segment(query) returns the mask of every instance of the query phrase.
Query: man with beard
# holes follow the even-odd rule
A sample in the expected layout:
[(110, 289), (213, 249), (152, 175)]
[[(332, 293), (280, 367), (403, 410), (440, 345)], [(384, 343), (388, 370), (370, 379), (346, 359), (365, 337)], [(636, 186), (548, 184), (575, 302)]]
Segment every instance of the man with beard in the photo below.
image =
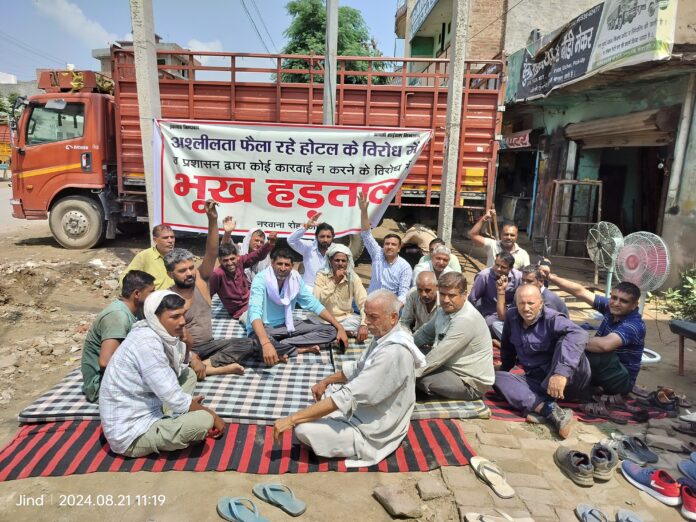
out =
[(365, 192), (362, 192), (357, 196), (361, 214), (361, 237), (372, 261), (372, 273), (368, 293), (381, 289), (389, 290), (396, 295), (403, 304), (406, 300), (406, 296), (411, 286), (413, 271), (408, 262), (399, 256), (401, 244), (401, 238), (396, 234), (391, 233), (386, 235), (381, 250), (371, 231), (371, 225), (368, 214), (368, 203)]
[(507, 308), (513, 303), (515, 291), (521, 282), (521, 272), (513, 268), (514, 258), (510, 253), (502, 252), (497, 255), (493, 267), (482, 270), (476, 276), (468, 299), (484, 317), (494, 338), (500, 339)]
[[(545, 306), (539, 289), (532, 285), (523, 285), (518, 289), (515, 297), (517, 306), (509, 310), (506, 317), (501, 342), (501, 368), (495, 374), (495, 387), (512, 406), (522, 411), (524, 416), (534, 413), (541, 415), (556, 428), (562, 438), (567, 438), (570, 434), (573, 415), (571, 411), (562, 408), (556, 404), (557, 400), (589, 399), (591, 374), (588, 360), (585, 353), (588, 337), (586, 332), (563, 315)], [(518, 363), (524, 370), (524, 375), (510, 372)]]
[[(236, 245), (239, 256), (250, 254), (263, 247), (266, 242), (266, 233), (260, 228), (253, 228), (247, 232), (240, 244)], [(267, 255), (256, 262), (249, 265), (243, 270), (250, 284), (257, 273), (270, 266), (270, 249)], [(222, 239), (221, 244), (233, 243), (232, 238), (232, 233), (236, 228), (236, 222), (233, 217), (227, 216), (223, 221), (224, 234)]]
[(145, 300), (154, 290), (154, 277), (146, 272), (135, 270), (131, 270), (125, 274), (122, 283), (121, 296), (99, 313), (93, 322), (85, 338), (82, 355), (81, 366), (83, 381), (82, 389), (89, 403), (98, 401), (101, 380), (108, 363), (121, 343), (125, 339), (134, 323), (141, 314)]
[(413, 283), (415, 286), (417, 275), (423, 271), (432, 271), (438, 280), (442, 274), (454, 271), (449, 266), (450, 256), (451, 258), (451, 250), (444, 245), (439, 245), (434, 248), (429, 261), (417, 264), (413, 271)]
[(604, 318), (595, 336), (589, 339), (586, 350), (592, 371), (592, 385), (601, 387), (604, 393), (609, 395), (626, 394), (632, 390), (640, 371), (646, 332), (646, 326), (639, 311), (640, 289), (633, 283), (624, 281), (612, 289), (609, 299), (595, 294), (581, 285), (550, 273), (550, 267), (542, 266), (541, 269), (549, 281), (570, 294), (592, 306), (595, 310), (603, 314)]
[[(268, 241), (255, 250), (247, 254), (240, 255), (236, 246), (230, 241), (221, 243), (218, 252), (218, 259), (220, 266), (214, 269), (209, 281), (210, 296), (218, 295), (223, 305), (232, 318), (238, 320), (245, 325), (250, 291), (250, 281), (246, 275), (246, 270), (267, 257), (275, 246), (277, 236), (276, 233), (270, 233)], [(226, 217), (224, 222), (235, 221), (230, 217)]]
[(496, 255), (502, 252), (510, 253), (514, 258), (514, 268), (518, 270), (525, 266), (531, 264), (528, 253), (516, 243), (518, 235), (518, 228), (515, 224), (509, 223), (505, 223), (502, 228), (501, 240), (497, 241), (493, 239), (483, 237), (480, 233), (484, 223), (492, 219), (495, 214), (495, 209), (490, 209), (470, 230), (467, 235), (476, 245), (484, 248), (487, 255), (486, 267), (492, 267), (495, 262)]
[(433, 317), (439, 307), (439, 300), (437, 288), (437, 280), (434, 273), (430, 271), (421, 271), (416, 278), (416, 287), (411, 289), (407, 295), (406, 302), (401, 312), (400, 322), (403, 326), (411, 331), (416, 331)]
[[(308, 289), (298, 272), (293, 270), (291, 254), (288, 249), (280, 249), (273, 252), (271, 266), (258, 274), (252, 282), (247, 322), (247, 332), (255, 343), (266, 365), (272, 366), (281, 362), (287, 362), (288, 357), (307, 352), (319, 353), (321, 345), (327, 345), (336, 339), (346, 347), (349, 342), (345, 329)], [(296, 305), (317, 315), (330, 324), (319, 325), (310, 320), (295, 322), (293, 314)]]
[(148, 273), (154, 277), (156, 290), (166, 289), (172, 285), (173, 281), (168, 274), (164, 264), (164, 256), (174, 248), (175, 244), (175, 238), (174, 231), (168, 225), (157, 225), (152, 229), (153, 246), (138, 253), (133, 259), (124, 272), (121, 278), (121, 284), (126, 273), (132, 270), (139, 270)]
[(212, 275), (219, 244), (216, 203), (209, 199), (205, 204), (205, 211), (208, 218), (208, 233), (204, 257), (198, 268), (195, 267), (193, 253), (177, 247), (165, 256), (165, 265), (175, 284), (169, 289), (185, 299), (185, 310), (186, 330), (184, 340), (198, 358), (202, 359), (202, 364), (194, 363), (196, 373), (200, 380), (207, 375), (228, 374), (244, 374), (242, 361), (253, 353), (253, 344), (249, 339), (243, 338), (215, 340), (212, 334), (212, 319), (210, 290), (207, 282)]
[[(304, 272), (302, 276), (303, 280), (311, 292), (314, 285), (317, 272), (325, 267), (326, 263), (326, 254), (333, 241), (334, 235), (334, 230), (332, 226), (326, 223), (317, 223), (322, 213), (316, 213), (301, 227), (294, 232), (287, 238), (287, 242), (290, 247), (301, 255), (303, 259)], [(315, 239), (310, 243), (303, 241), (302, 238), (306, 231), (316, 226)]]

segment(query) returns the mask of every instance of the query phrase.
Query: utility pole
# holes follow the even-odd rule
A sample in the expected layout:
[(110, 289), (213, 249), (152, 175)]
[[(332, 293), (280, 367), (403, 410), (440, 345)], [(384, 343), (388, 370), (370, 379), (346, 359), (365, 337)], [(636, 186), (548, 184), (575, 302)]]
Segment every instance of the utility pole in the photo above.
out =
[(160, 92), (159, 88), (152, 0), (130, 0), (131, 15), (138, 101), (144, 169), (149, 224), (151, 229), (155, 220), (154, 207), (154, 194), (153, 175), (154, 167), (153, 144), (153, 120), (161, 117)]
[(467, 36), (469, 5), (468, 0), (453, 0), (452, 26), (453, 31), (451, 35), (446, 125), (444, 146), (445, 146), (438, 215), (438, 234), (446, 243), (450, 244), (452, 235), (455, 197), (459, 197), (456, 184), (459, 159), (460, 123), (461, 123), (463, 85), (466, 66)]
[(323, 109), (323, 125), (334, 125), (335, 121), (336, 103), (335, 97), (336, 89), (337, 54), (338, 12), (338, 0), (326, 0), (326, 26), (324, 72)]

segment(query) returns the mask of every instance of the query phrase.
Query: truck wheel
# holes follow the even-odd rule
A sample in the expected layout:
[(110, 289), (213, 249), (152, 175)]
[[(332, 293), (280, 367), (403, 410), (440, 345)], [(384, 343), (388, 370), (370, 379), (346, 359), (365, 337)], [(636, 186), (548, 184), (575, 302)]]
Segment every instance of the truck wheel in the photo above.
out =
[(98, 244), (104, 237), (106, 230), (103, 210), (100, 204), (91, 198), (80, 196), (71, 196), (58, 200), (51, 208), (49, 218), (49, 224), (51, 232), (58, 243), (66, 249), (88, 249)]
[(356, 262), (362, 253), (364, 249), (364, 245), (361, 238), (360, 234), (353, 234), (336, 239), (335, 241), (346, 246), (350, 249), (353, 256), (354, 261)]

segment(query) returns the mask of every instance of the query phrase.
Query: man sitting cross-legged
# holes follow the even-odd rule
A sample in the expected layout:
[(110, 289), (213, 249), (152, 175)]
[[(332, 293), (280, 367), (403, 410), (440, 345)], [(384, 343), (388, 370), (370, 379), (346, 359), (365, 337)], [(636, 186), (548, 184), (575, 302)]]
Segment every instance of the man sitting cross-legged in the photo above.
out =
[(411, 289), (407, 295), (406, 302), (401, 312), (400, 323), (412, 332), (416, 330), (433, 318), (439, 307), (439, 300), (437, 288), (437, 280), (434, 273), (430, 271), (421, 271), (416, 278), (416, 287)]
[(541, 267), (548, 280), (567, 292), (590, 305), (605, 316), (595, 336), (590, 338), (586, 349), (592, 370), (592, 384), (602, 388), (602, 393), (612, 395), (629, 393), (635, 384), (640, 370), (646, 332), (646, 327), (639, 310), (640, 290), (634, 283), (622, 282), (612, 289), (609, 299), (595, 294), (581, 285), (552, 274), (549, 267)]
[[(352, 254), (349, 248), (341, 244), (331, 244), (326, 253), (327, 261), (325, 267), (317, 272), (313, 291), (314, 295), (328, 311), (344, 328), (349, 337), (356, 337), (358, 342), (362, 342), (367, 338), (368, 332), (364, 320), (364, 304), (367, 294), (360, 278), (354, 271), (354, 263)], [(354, 304), (358, 307), (359, 314), (355, 313), (353, 308)]]
[[(293, 232), (287, 239), (288, 245), (302, 256), (304, 271), (302, 276), (303, 280), (311, 291), (314, 285), (317, 272), (325, 267), (327, 252), (333, 241), (334, 237), (334, 230), (332, 226), (327, 223), (317, 223), (322, 213), (315, 213), (304, 225)], [(301, 239), (307, 230), (316, 226), (315, 236), (315, 240), (308, 242)]]
[(207, 200), (205, 208), (208, 219), (208, 233), (204, 258), (197, 269), (195, 266), (193, 253), (178, 247), (165, 256), (165, 263), (170, 276), (176, 283), (169, 289), (186, 299), (186, 331), (185, 342), (191, 345), (194, 361), (200, 358), (203, 362), (194, 367), (200, 379), (208, 375), (231, 374), (244, 374), (244, 369), (241, 364), (245, 358), (254, 353), (254, 343), (246, 338), (238, 338), (214, 340), (212, 330), (212, 316), (210, 290), (207, 282), (212, 274), (218, 249), (219, 238), (215, 202)]
[(110, 360), (105, 372), (99, 399), (99, 410), (103, 431), (112, 451), (118, 454), (133, 457), (186, 448), (192, 443), (204, 440), (210, 429), (215, 428), (214, 438), (220, 438), (225, 430), (225, 423), (214, 411), (202, 405), (203, 396), (192, 396), (197, 376), (187, 365), (187, 350), (181, 339), (184, 332), (184, 300), (173, 292), (158, 291), (151, 294), (145, 302), (144, 309), (145, 320), (136, 323), (131, 331)]
[[(442, 239), (438, 237), (429, 242), (429, 253), (426, 255), (424, 255), (419, 259), (418, 264), (427, 262), (431, 260), (431, 256), (435, 248), (439, 246), (446, 246), (446, 243)], [(455, 254), (451, 252), (450, 258), (448, 266), (454, 271), (460, 273), (462, 272), (461, 265)]]
[[(257, 345), (256, 349), (260, 352), (266, 365), (271, 366), (281, 362), (287, 362), (288, 357), (307, 352), (319, 353), (321, 345), (326, 345), (337, 339), (345, 348), (349, 342), (344, 328), (307, 288), (299, 273), (293, 270), (291, 254), (287, 249), (279, 249), (273, 252), (271, 266), (256, 276), (252, 282), (247, 322), (247, 332)], [(331, 324), (319, 325), (310, 320), (304, 320), (297, 323), (292, 318), (296, 303)]]
[(358, 199), (361, 215), (361, 237), (372, 261), (371, 281), (368, 289), (369, 293), (379, 289), (386, 289), (397, 295), (400, 301), (404, 303), (412, 282), (412, 269), (408, 262), (399, 256), (399, 251), (401, 247), (401, 238), (395, 234), (387, 234), (384, 238), (384, 245), (382, 249), (372, 235), (370, 222), (367, 211), (368, 203), (365, 193), (359, 193)]
[[(555, 401), (565, 399), (588, 399), (590, 394), (590, 366), (584, 352), (588, 337), (586, 332), (563, 315), (545, 306), (538, 288), (532, 285), (522, 285), (516, 292), (516, 308), (511, 308), (507, 313), (501, 341), (501, 368), (495, 374), (495, 387), (510, 404), (527, 415), (533, 412), (541, 415), (557, 429), (562, 438), (567, 438), (572, 428), (573, 413), (557, 405)], [(510, 373), (518, 362), (524, 368), (524, 375)]]
[(393, 293), (385, 290), (378, 290), (369, 294), (365, 305), (366, 323), (374, 339), (357, 362), (350, 361), (343, 364), (342, 370), (312, 386), (312, 394), (318, 403), (276, 421), (273, 435), (277, 441), (283, 433), (294, 428), (298, 440), (312, 448), (315, 454), (327, 457), (346, 457), (347, 467), (370, 466), (382, 460), (397, 448), (407, 433), (415, 401), (415, 370), (425, 364), (425, 359), (413, 343), (411, 334), (397, 323), (401, 304)]
[(109, 361), (118, 347), (126, 336), (142, 311), (145, 300), (154, 290), (154, 277), (146, 272), (131, 269), (123, 278), (120, 297), (112, 302), (109, 306), (99, 313), (93, 322), (85, 338), (81, 363), (81, 369), (83, 380), (82, 390), (88, 401), (94, 402), (98, 401), (101, 379)]
[[(218, 259), (220, 266), (214, 269), (209, 281), (210, 296), (218, 295), (223, 305), (232, 318), (238, 320), (245, 325), (251, 284), (245, 273), (247, 269), (255, 265), (266, 257), (271, 251), (275, 245), (276, 239), (276, 233), (270, 233), (268, 242), (264, 243), (261, 247), (246, 255), (239, 255), (237, 246), (231, 240), (220, 244), (218, 252)], [(234, 218), (226, 217), (224, 223), (234, 223)]]
[(510, 253), (514, 259), (514, 268), (518, 269), (531, 264), (528, 253), (516, 243), (518, 235), (518, 227), (512, 223), (507, 223), (503, 224), (501, 238), (498, 242), (494, 239), (482, 237), (480, 233), (484, 223), (492, 219), (495, 214), (495, 209), (490, 209), (471, 229), (467, 234), (470, 239), (478, 246), (484, 247), (487, 256), (486, 267), (492, 267), (495, 262), (496, 255), (502, 252)]
[(164, 256), (174, 248), (175, 244), (175, 237), (173, 229), (166, 225), (158, 225), (152, 228), (152, 236), (153, 246), (140, 252), (133, 258), (121, 277), (121, 285), (126, 273), (132, 270), (139, 270), (147, 273), (151, 275), (155, 278), (155, 289), (158, 290), (168, 289), (173, 283), (167, 272), (164, 262)]
[(432, 319), (414, 333), (414, 342), (419, 347), (426, 345), (433, 347), (426, 355), (427, 365), (417, 371), (417, 387), (429, 395), (461, 400), (476, 400), (482, 397), (482, 387), (493, 385), (494, 375), (491, 335), (484, 319), (467, 300), (467, 283), (464, 276), (455, 272), (442, 275), (438, 281), (438, 288), (440, 307)]
[(437, 279), (439, 279), (442, 274), (454, 271), (448, 266), (451, 256), (451, 250), (447, 247), (443, 245), (438, 245), (432, 251), (430, 260), (426, 262), (417, 264), (413, 271), (413, 284), (414, 284), (419, 273), (423, 271), (430, 271), (435, 273)]
[(501, 335), (506, 309), (513, 303), (515, 290), (519, 286), (521, 279), (521, 273), (513, 268), (514, 260), (511, 254), (504, 252), (497, 255), (493, 267), (484, 269), (476, 275), (468, 299), (484, 317), (494, 338), (499, 339)]
[(522, 270), (522, 283), (533, 285), (540, 289), (544, 305), (557, 311), (563, 314), (567, 317), (570, 317), (568, 309), (564, 301), (554, 292), (546, 287), (544, 284), (546, 277), (540, 266), (534, 265), (527, 265)]

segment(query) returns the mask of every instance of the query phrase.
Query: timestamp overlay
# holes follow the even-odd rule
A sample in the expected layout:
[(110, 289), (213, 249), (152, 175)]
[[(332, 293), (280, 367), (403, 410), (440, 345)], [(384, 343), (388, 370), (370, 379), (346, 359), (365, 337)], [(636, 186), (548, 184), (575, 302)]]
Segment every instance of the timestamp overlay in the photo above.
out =
[(111, 508), (154, 507), (164, 506), (168, 501), (165, 494), (127, 494), (93, 493), (86, 494), (74, 493), (52, 493), (39, 495), (21, 494), (13, 499), (15, 509), (42, 507), (77, 508)]

